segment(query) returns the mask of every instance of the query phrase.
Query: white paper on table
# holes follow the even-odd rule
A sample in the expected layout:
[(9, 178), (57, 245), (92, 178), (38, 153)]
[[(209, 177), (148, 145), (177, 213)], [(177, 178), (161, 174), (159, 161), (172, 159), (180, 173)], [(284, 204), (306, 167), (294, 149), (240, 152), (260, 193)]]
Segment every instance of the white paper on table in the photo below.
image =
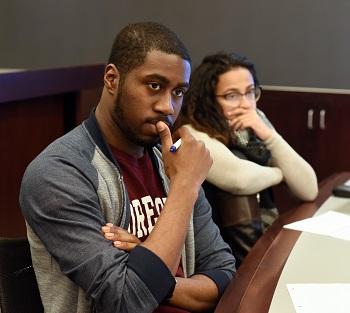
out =
[(344, 185), (346, 186), (350, 186), (350, 180), (349, 180), (345, 182)]
[(286, 284), (293, 303), (296, 313), (350, 313), (350, 284), (313, 284)]
[[(325, 213), (317, 216), (316, 216), (285, 225), (284, 224), (284, 228), (292, 229), (302, 231), (325, 235), (346, 240), (350, 240), (350, 216), (345, 214), (333, 211), (329, 211)], [(350, 313), (350, 307), (349, 310)]]

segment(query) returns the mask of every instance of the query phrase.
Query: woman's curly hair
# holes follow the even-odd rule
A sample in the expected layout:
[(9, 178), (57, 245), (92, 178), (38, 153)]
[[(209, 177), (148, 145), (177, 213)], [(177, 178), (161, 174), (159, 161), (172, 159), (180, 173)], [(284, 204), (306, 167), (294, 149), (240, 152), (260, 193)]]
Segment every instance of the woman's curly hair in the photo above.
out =
[(254, 64), (245, 57), (235, 53), (231, 53), (219, 52), (205, 57), (200, 65), (193, 71), (190, 81), (190, 87), (184, 97), (183, 105), (176, 123), (176, 128), (186, 124), (190, 124), (198, 130), (206, 133), (210, 136), (217, 139), (227, 145), (232, 141), (230, 128), (223, 113), (223, 110), (218, 102), (215, 94), (219, 76), (236, 67), (242, 67), (248, 69), (253, 77), (255, 86), (259, 86)]

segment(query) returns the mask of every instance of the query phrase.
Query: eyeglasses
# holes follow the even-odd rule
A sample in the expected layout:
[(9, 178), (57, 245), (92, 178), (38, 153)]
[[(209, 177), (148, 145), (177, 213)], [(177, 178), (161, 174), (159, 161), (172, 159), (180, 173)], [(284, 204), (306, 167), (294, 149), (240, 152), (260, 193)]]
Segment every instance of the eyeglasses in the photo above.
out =
[(235, 104), (239, 104), (243, 95), (249, 101), (253, 101), (257, 102), (260, 98), (261, 94), (261, 87), (257, 87), (249, 90), (245, 93), (244, 94), (236, 92), (231, 92), (226, 94), (220, 95), (216, 95), (216, 97), (221, 97), (225, 99), (228, 102)]

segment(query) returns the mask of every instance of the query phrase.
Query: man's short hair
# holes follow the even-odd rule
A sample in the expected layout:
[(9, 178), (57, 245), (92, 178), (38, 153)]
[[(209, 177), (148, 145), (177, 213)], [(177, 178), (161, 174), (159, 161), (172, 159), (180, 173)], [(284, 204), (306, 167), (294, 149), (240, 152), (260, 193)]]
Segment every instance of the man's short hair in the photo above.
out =
[(123, 28), (117, 35), (114, 41), (108, 63), (116, 66), (122, 75), (126, 74), (131, 70), (144, 63), (147, 53), (154, 50), (161, 51), (170, 54), (174, 54), (179, 56), (190, 63), (191, 63), (191, 59), (187, 49), (183, 43), (174, 32), (163, 25), (153, 22), (142, 22), (140, 23), (130, 24)]

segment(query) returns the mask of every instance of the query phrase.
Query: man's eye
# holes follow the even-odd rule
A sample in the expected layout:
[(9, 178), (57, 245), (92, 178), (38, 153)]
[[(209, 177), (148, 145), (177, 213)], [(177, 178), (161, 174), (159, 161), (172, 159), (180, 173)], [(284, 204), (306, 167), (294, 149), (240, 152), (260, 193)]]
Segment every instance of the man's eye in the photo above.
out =
[(153, 90), (160, 90), (161, 87), (159, 83), (152, 82), (147, 85)]
[(175, 96), (179, 97), (183, 97), (185, 92), (183, 89), (178, 89), (174, 90), (174, 92)]

